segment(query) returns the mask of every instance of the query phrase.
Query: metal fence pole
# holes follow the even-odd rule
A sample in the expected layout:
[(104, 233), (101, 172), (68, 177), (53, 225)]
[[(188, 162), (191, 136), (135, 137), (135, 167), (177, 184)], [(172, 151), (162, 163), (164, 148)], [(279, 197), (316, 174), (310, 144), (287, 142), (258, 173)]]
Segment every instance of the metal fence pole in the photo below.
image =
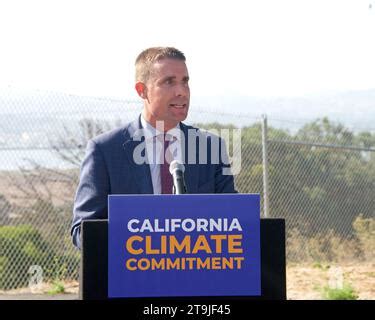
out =
[(268, 194), (269, 196), (268, 189), (268, 163), (267, 142), (267, 117), (266, 115), (262, 115), (262, 147), (263, 169), (263, 203), (264, 207), (263, 214), (264, 218), (268, 218), (269, 216), (269, 209)]

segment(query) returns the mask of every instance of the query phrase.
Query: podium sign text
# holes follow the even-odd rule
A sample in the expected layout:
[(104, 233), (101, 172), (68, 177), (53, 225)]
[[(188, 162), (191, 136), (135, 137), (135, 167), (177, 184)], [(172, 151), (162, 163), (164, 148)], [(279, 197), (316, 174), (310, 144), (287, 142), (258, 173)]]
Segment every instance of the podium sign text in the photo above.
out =
[(226, 194), (202, 195), (109, 195), (108, 274), (108, 294), (109, 298), (122, 297), (225, 296), (257, 296), (261, 295), (260, 250), (260, 195), (238, 194)]

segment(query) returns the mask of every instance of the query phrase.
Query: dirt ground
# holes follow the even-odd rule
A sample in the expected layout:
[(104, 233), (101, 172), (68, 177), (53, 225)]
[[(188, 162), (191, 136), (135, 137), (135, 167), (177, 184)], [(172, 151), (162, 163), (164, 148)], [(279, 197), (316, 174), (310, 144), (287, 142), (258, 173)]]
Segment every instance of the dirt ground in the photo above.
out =
[[(332, 281), (340, 280), (340, 275), (344, 283), (351, 285), (360, 300), (375, 300), (375, 263), (358, 264), (340, 265), (319, 265), (313, 266), (309, 265), (303, 266), (287, 266), (287, 292), (288, 300), (316, 300), (323, 299), (321, 289), (326, 286), (333, 283)], [(44, 299), (49, 300), (53, 299), (58, 300), (63, 299), (74, 300), (78, 299), (78, 282), (66, 282), (64, 285), (65, 293), (55, 294), (47, 293), (52, 289), (52, 285), (48, 284), (44, 284), (38, 288), (31, 289), (27, 288), (12, 290), (5, 292), (0, 290), (0, 300), (21, 300)]]
[(51, 284), (44, 283), (36, 287), (30, 288), (23, 288), (5, 291), (0, 291), (0, 300), (77, 300), (78, 298), (79, 285), (77, 281), (73, 281), (69, 282), (63, 282), (64, 289), (64, 293), (53, 293), (54, 286)]
[(339, 265), (295, 266), (287, 266), (287, 296), (289, 300), (316, 300), (323, 299), (321, 289), (329, 285), (334, 285), (341, 281), (345, 284), (350, 285), (358, 296), (359, 300), (375, 300), (375, 263), (366, 263), (360, 264)]

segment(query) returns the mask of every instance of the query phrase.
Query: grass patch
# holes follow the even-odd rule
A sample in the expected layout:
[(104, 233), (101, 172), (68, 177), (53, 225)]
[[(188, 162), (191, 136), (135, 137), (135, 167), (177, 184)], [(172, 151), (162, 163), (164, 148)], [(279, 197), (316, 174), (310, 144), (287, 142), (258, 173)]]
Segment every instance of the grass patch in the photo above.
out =
[(328, 286), (325, 286), (322, 291), (322, 293), (323, 299), (328, 300), (357, 300), (358, 296), (353, 288), (349, 285), (344, 285), (343, 288), (332, 288)]
[(58, 281), (54, 281), (52, 284), (52, 288), (48, 291), (46, 292), (51, 295), (60, 294), (64, 294), (65, 292), (65, 288), (62, 282)]
[(319, 262), (315, 262), (312, 267), (318, 269), (324, 270), (328, 270), (330, 267), (331, 266), (327, 264), (327, 265), (322, 264)]

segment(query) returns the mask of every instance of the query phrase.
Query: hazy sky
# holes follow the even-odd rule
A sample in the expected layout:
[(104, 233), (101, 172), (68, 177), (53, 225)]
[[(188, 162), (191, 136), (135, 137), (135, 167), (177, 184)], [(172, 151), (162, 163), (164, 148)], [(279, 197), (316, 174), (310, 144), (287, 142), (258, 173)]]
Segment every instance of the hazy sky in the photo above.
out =
[(375, 88), (375, 0), (277, 0), (273, 1), (207, 0), (195, 1), (159, 0), (123, 1), (65, 0), (0, 0), (0, 87), (55, 91), (88, 96), (104, 96), (136, 99), (134, 88), (134, 60), (140, 51), (150, 46), (174, 46), (185, 52), (190, 73), (192, 94), (199, 96), (241, 95), (252, 96), (297, 95), (335, 90), (351, 90)]

